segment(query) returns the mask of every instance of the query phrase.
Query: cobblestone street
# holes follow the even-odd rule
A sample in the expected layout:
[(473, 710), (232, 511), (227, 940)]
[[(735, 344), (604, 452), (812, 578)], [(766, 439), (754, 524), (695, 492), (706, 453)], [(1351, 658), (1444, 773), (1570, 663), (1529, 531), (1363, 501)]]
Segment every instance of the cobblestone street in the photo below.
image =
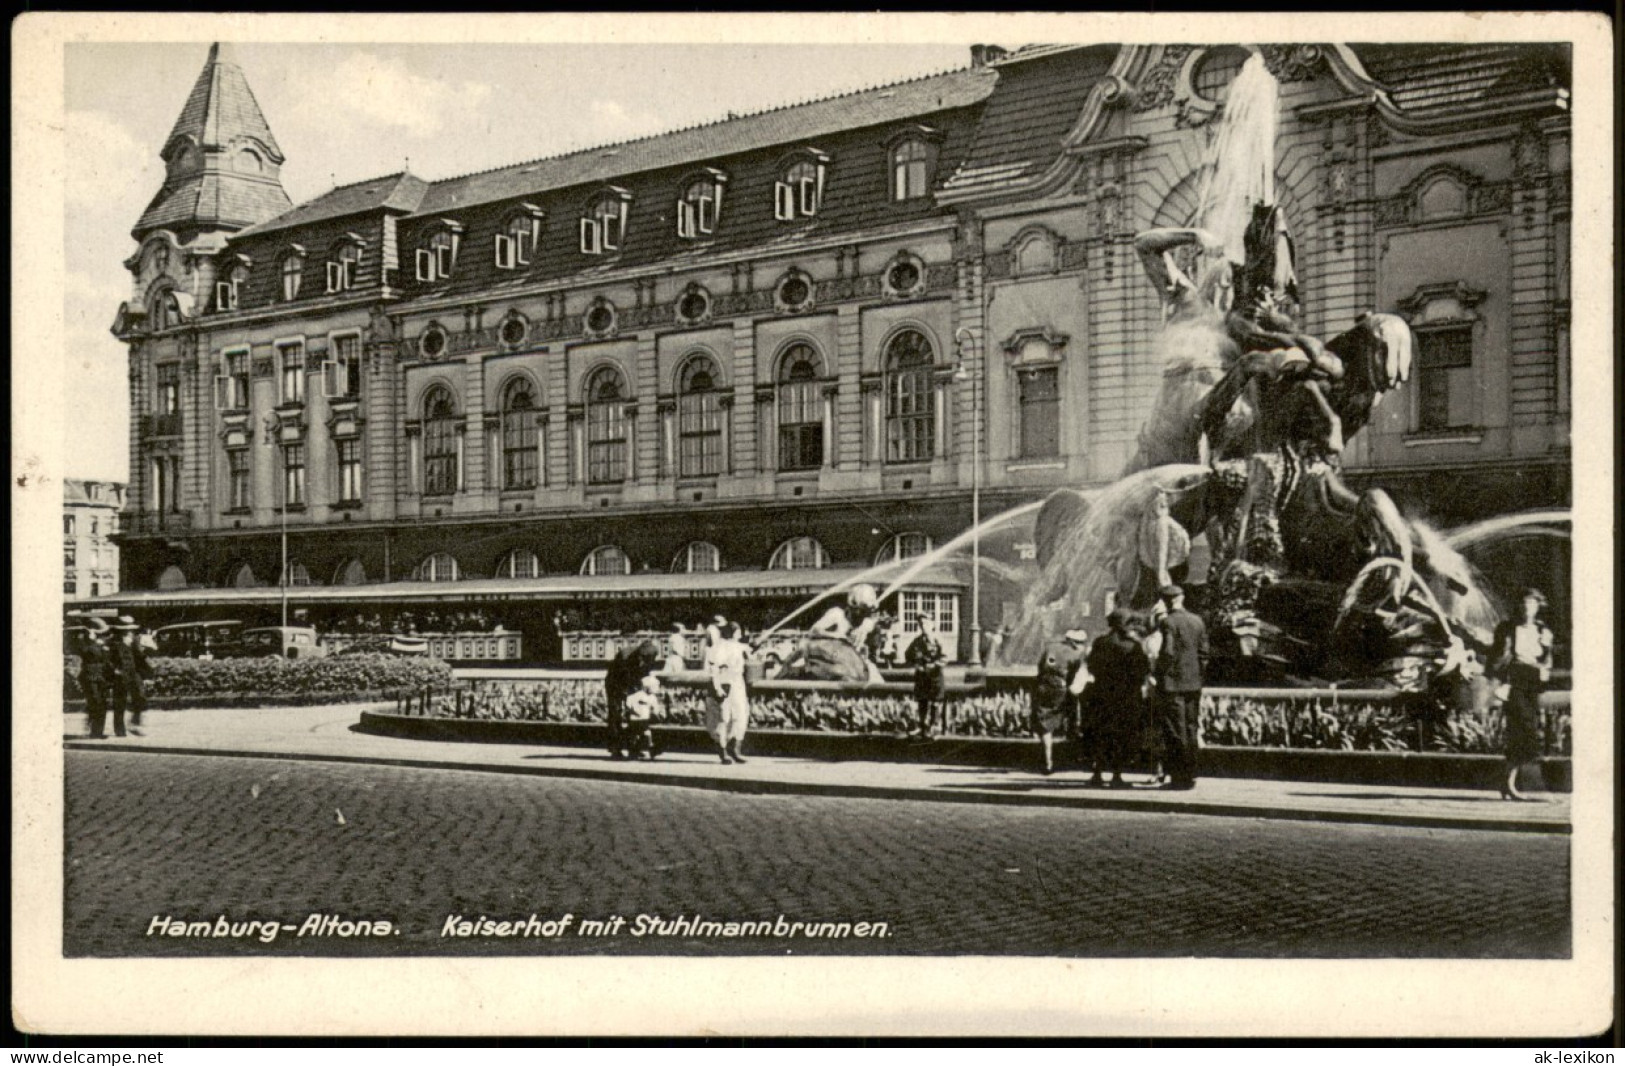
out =
[[(1567, 957), (1570, 948), (1567, 838), (1498, 832), (1337, 826), (1178, 814), (1035, 809), (930, 802), (716, 793), (658, 786), (390, 767), (70, 751), (67, 755), (65, 950), (68, 955), (631, 954), (1003, 954), (1092, 956)], [(311, 914), (391, 921), (400, 931), (388, 937), (179, 938), (146, 934), (155, 917), (211, 922), (220, 916), (300, 924)], [(641, 914), (726, 921), (885, 922), (885, 938), (631, 936), (631, 922)], [(446, 917), (523, 919), (629, 919), (619, 936), (516, 939), (442, 937)]]

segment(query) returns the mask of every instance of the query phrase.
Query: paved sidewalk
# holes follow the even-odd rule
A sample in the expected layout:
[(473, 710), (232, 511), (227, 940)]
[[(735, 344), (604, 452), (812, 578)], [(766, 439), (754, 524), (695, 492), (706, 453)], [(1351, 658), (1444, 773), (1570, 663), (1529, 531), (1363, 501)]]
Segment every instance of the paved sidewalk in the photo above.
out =
[[(595, 748), (423, 741), (376, 736), (356, 731), (362, 707), (347, 705), (291, 708), (147, 711), (144, 736), (93, 741), (81, 733), (65, 736), (68, 748), (392, 764), (487, 772), (624, 781), (729, 791), (1055, 806), (1085, 809), (1164, 811), (1199, 814), (1448, 829), (1473, 829), (1567, 834), (1570, 830), (1570, 796), (1543, 793), (1544, 802), (1508, 804), (1493, 792), (1222, 778), (1202, 779), (1194, 791), (1170, 792), (1144, 787), (1127, 790), (1090, 789), (1082, 773), (1043, 774), (995, 768), (755, 757), (744, 765), (724, 766), (713, 756), (673, 752), (653, 762), (614, 761)], [(67, 716), (66, 729), (82, 728), (82, 717)]]

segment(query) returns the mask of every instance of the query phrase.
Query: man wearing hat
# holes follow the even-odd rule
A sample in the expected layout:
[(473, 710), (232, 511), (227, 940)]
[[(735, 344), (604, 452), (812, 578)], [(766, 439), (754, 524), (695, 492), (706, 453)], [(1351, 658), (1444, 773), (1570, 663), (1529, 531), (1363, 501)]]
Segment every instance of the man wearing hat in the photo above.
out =
[(145, 681), (152, 673), (145, 651), (139, 641), (139, 626), (130, 616), (124, 615), (113, 628), (118, 631), (118, 639), (111, 649), (112, 677), (112, 693), (115, 733), (124, 735), (124, 715), (128, 708), (130, 731), (140, 736), (141, 716), (146, 706)]
[[(110, 632), (109, 625), (100, 617), (92, 617), (86, 620), (86, 631), (78, 653), (80, 661), (78, 683), (85, 699), (90, 739), (101, 739), (105, 737), (105, 726), (111, 670), (110, 654), (105, 642)], [(123, 735), (124, 729), (121, 713), (115, 720), (117, 734)]]
[(1159, 624), (1160, 644), (1153, 674), (1156, 690), (1154, 705), (1157, 722), (1165, 747), (1164, 763), (1171, 779), (1166, 787), (1175, 790), (1189, 790), (1195, 786), (1200, 698), (1209, 654), (1209, 644), (1204, 624), (1198, 616), (1184, 609), (1184, 592), (1177, 584), (1160, 588), (1160, 598), (1168, 611)]

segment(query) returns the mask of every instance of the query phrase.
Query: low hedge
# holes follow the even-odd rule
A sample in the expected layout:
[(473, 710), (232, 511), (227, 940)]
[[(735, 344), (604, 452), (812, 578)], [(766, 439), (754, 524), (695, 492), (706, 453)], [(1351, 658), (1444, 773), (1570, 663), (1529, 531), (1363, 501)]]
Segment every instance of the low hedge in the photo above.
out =
[[(1380, 701), (1338, 701), (1273, 693), (1265, 696), (1203, 695), (1200, 736), (1205, 745), (1313, 750), (1378, 751), (1424, 751), (1457, 754), (1500, 754), (1504, 749), (1503, 718), (1498, 708), (1455, 714), (1440, 723), (1423, 722), (1397, 704)], [(445, 717), (564, 722), (602, 722), (608, 716), (602, 681), (550, 680), (535, 682), (478, 682), (463, 690), (460, 700), (450, 691), (435, 693), (432, 713)], [(916, 706), (907, 695), (798, 692), (754, 695), (751, 700), (752, 727), (871, 734), (899, 733), (915, 726)], [(984, 692), (948, 699), (946, 731), (951, 735), (1011, 738), (1031, 735), (1031, 708), (1025, 695), (1013, 692)], [(662, 693), (663, 711), (659, 723), (700, 726), (704, 720), (704, 700), (696, 689), (668, 688)], [(1561, 757), (1573, 754), (1568, 707), (1552, 707), (1544, 709), (1544, 754)]]
[[(149, 699), (180, 697), (230, 697), (248, 695), (267, 697), (320, 697), (331, 699), (448, 685), (451, 680), (450, 666), (439, 660), (377, 654), (294, 660), (277, 657), (217, 659), (155, 658), (149, 660), (154, 672), (146, 687)], [(76, 683), (66, 691), (69, 697), (79, 696)]]

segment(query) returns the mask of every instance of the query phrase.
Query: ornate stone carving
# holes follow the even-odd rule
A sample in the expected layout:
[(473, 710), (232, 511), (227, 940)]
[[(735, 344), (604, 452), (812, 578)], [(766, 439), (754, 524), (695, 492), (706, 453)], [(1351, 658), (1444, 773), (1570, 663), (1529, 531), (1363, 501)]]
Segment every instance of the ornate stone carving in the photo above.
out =
[(1302, 44), (1289, 45), (1276, 44), (1262, 46), (1261, 50), (1268, 70), (1282, 83), (1312, 80), (1321, 72), (1325, 62), (1324, 53), (1318, 45)]
[(1165, 106), (1172, 102), (1177, 81), (1185, 60), (1193, 50), (1193, 45), (1171, 45), (1164, 47), (1156, 63), (1140, 81), (1135, 94), (1134, 111), (1148, 111)]

